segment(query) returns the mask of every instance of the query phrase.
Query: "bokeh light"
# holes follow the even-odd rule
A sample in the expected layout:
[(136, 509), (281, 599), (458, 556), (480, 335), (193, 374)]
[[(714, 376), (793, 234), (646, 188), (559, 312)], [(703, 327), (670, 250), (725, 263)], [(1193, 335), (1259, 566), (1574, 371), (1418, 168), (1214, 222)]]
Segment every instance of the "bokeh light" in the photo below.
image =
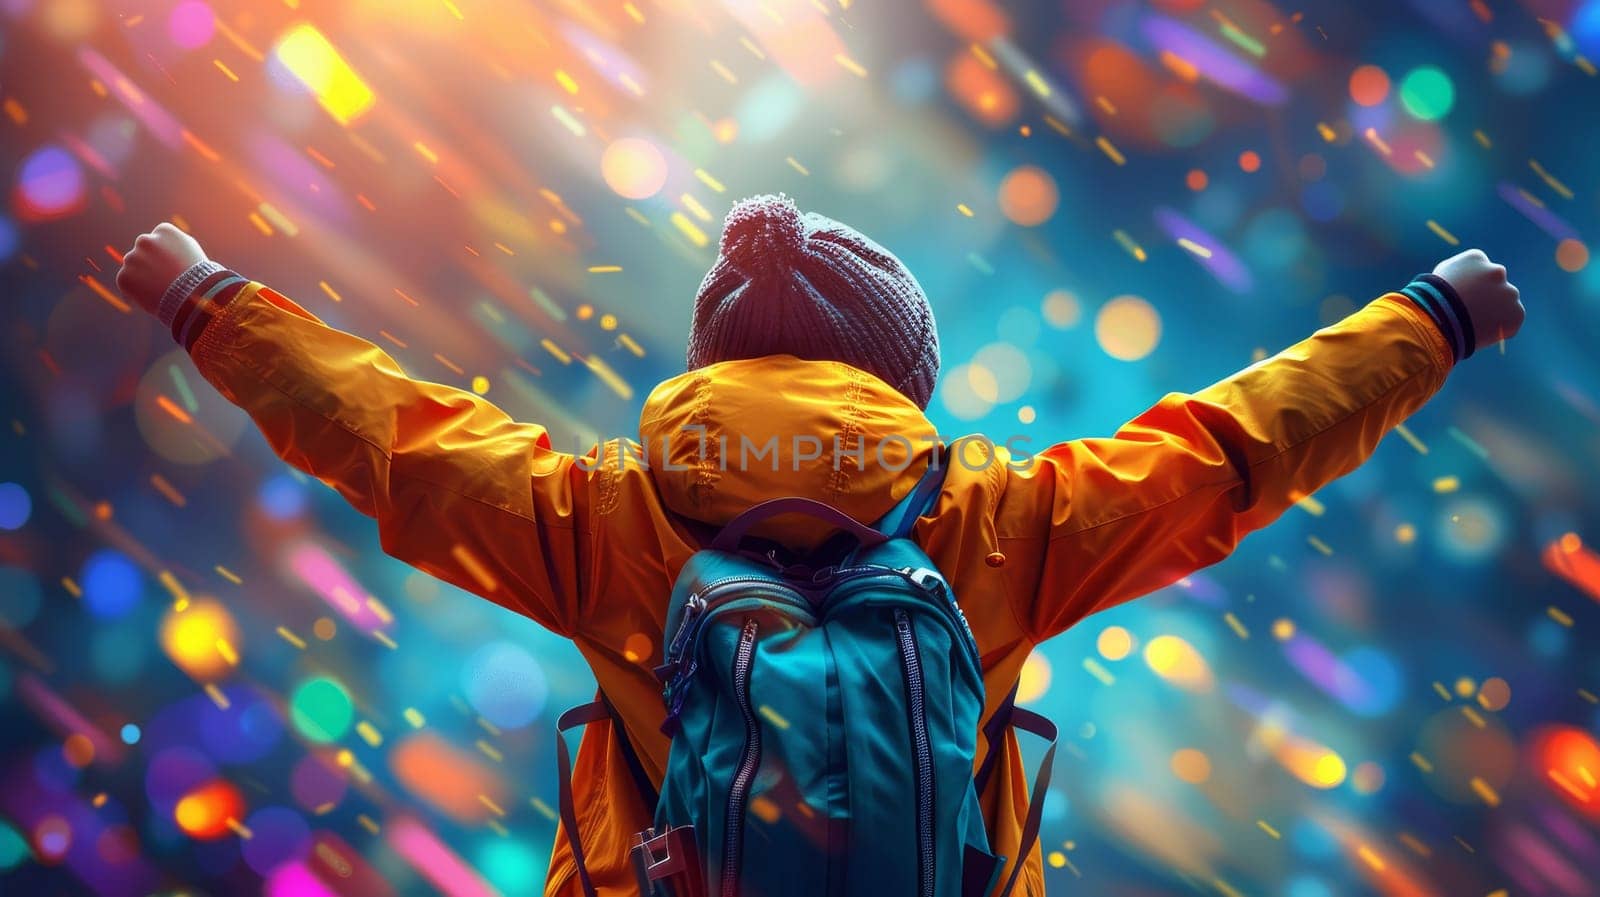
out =
[(224, 606), (214, 601), (190, 602), (184, 609), (169, 609), (161, 624), (160, 641), (164, 650), (173, 662), (195, 679), (211, 680), (227, 673), (238, 660), (239, 633), (231, 615)]
[(98, 617), (112, 619), (122, 617), (132, 612), (141, 600), (144, 583), (143, 575), (137, 566), (123, 554), (112, 549), (104, 549), (94, 553), (85, 561), (80, 576), (84, 604), (91, 613)]
[(525, 843), (496, 838), (486, 842), (477, 855), (477, 865), (492, 884), (505, 894), (535, 893), (542, 887), (541, 858), (538, 852)]
[(318, 676), (306, 680), (296, 687), (290, 699), (290, 718), (296, 730), (308, 740), (319, 743), (333, 742), (341, 738), (349, 731), (354, 719), (354, 707), (350, 696), (342, 684), (331, 678)]
[(374, 92), (318, 28), (308, 23), (301, 23), (286, 31), (273, 48), (273, 59), (312, 94), (325, 111), (341, 124), (349, 124), (359, 119), (375, 104)]
[(1375, 106), (1381, 103), (1388, 97), (1390, 89), (1390, 80), (1386, 72), (1378, 65), (1366, 64), (1357, 67), (1350, 76), (1349, 88), (1352, 99), (1361, 106)]
[(49, 863), (59, 862), (67, 853), (73, 843), (73, 834), (70, 823), (59, 815), (47, 815), (34, 828), (32, 835), (32, 843), (36, 846), (39, 858), (43, 861)]
[(1202, 784), (1210, 778), (1212, 769), (1210, 760), (1203, 751), (1192, 748), (1184, 748), (1175, 752), (1171, 757), (1170, 766), (1173, 774), (1183, 781), (1190, 784)]
[(203, 0), (184, 0), (173, 7), (167, 19), (168, 32), (175, 45), (187, 49), (194, 49), (205, 46), (212, 38), (215, 32), (215, 17), (209, 5)]
[(1153, 305), (1138, 296), (1119, 296), (1107, 302), (1096, 315), (1095, 328), (1096, 339), (1103, 351), (1113, 358), (1123, 361), (1137, 361), (1149, 355), (1158, 345), (1161, 335), (1161, 317)]
[(26, 838), (8, 822), (0, 821), (0, 872), (9, 871), (28, 859), (31, 853)]
[(623, 198), (640, 200), (649, 198), (660, 192), (666, 182), (668, 171), (666, 159), (658, 148), (650, 141), (638, 138), (624, 138), (609, 143), (601, 157), (601, 173), (607, 185)]
[(434, 733), (421, 732), (408, 735), (393, 748), (389, 755), (389, 764), (398, 782), (410, 792), (446, 816), (460, 822), (480, 822), (491, 817), (492, 812), (478, 795), (482, 795), (498, 806), (504, 805), (506, 787), (494, 770), (478, 759), (453, 746)]
[(1542, 733), (1536, 738), (1533, 754), (1537, 767), (1542, 770), (1545, 783), (1563, 801), (1594, 819), (1600, 819), (1600, 745), (1592, 734), (1570, 726), (1557, 726)]
[(229, 820), (237, 823), (244, 812), (243, 798), (237, 787), (226, 781), (216, 780), (191, 790), (178, 800), (174, 809), (174, 820), (184, 833), (196, 839), (209, 840), (224, 837), (230, 833)]
[(5, 482), (0, 484), (0, 529), (11, 531), (19, 529), (26, 524), (32, 512), (32, 500), (26, 489), (18, 483)]
[(1049, 220), (1055, 213), (1059, 200), (1059, 194), (1054, 179), (1042, 169), (1036, 166), (1023, 166), (1012, 170), (1006, 175), (1000, 184), (998, 200), (1002, 213), (1014, 223), (1024, 227), (1035, 227)]
[(1196, 693), (1210, 692), (1214, 684), (1214, 678), (1209, 665), (1196, 649), (1187, 641), (1178, 636), (1169, 634), (1155, 637), (1145, 645), (1144, 658), (1148, 666), (1162, 679), (1183, 690)]
[(1118, 626), (1110, 626), (1102, 630), (1097, 639), (1097, 649), (1104, 658), (1115, 661), (1124, 659), (1131, 653), (1135, 646), (1135, 641), (1129, 632), (1125, 628)]
[(78, 160), (65, 149), (54, 145), (47, 145), (37, 150), (24, 161), (18, 170), (16, 189), (19, 215), (34, 220), (62, 217), (77, 211), (84, 202), (87, 186), (86, 174)]
[(1042, 316), (1051, 327), (1061, 330), (1073, 328), (1079, 321), (1082, 314), (1081, 303), (1072, 292), (1062, 289), (1055, 289), (1045, 295), (1042, 305)]
[(1511, 698), (1511, 688), (1505, 680), (1499, 677), (1490, 677), (1480, 687), (1478, 693), (1478, 701), (1485, 709), (1496, 712), (1503, 710), (1509, 705)]
[(1416, 118), (1426, 121), (1432, 121), (1442, 118), (1449, 113), (1455, 102), (1455, 90), (1453, 82), (1442, 70), (1434, 66), (1420, 66), (1409, 71), (1401, 82), (1399, 94), (1402, 105)]
[(1020, 105), (1019, 95), (1010, 82), (969, 52), (960, 51), (953, 57), (946, 69), (945, 80), (947, 89), (952, 96), (966, 111), (980, 122), (990, 127), (1001, 127), (1016, 118)]
[(462, 690), (472, 708), (499, 729), (516, 729), (528, 725), (541, 714), (548, 693), (543, 669), (526, 649), (510, 642), (495, 641), (475, 651), (463, 667), (461, 679)]
[(1042, 697), (1049, 691), (1052, 675), (1051, 666), (1047, 658), (1036, 650), (1030, 654), (1024, 664), (1019, 681), (1016, 697), (1017, 703), (1031, 703)]
[(1555, 257), (1558, 265), (1564, 272), (1575, 273), (1582, 271), (1587, 265), (1589, 261), (1589, 251), (1587, 245), (1581, 241), (1573, 238), (1561, 240), (1557, 246)]

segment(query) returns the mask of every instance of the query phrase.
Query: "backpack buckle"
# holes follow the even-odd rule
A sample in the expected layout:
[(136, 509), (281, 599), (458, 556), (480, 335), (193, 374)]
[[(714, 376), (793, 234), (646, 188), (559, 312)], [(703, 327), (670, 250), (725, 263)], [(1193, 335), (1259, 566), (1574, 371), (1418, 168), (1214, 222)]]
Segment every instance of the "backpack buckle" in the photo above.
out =
[(944, 586), (944, 581), (937, 571), (925, 567), (921, 568), (904, 567), (899, 571), (914, 584), (923, 589), (930, 592), (938, 590)]
[(640, 895), (652, 897), (699, 897), (705, 893), (704, 876), (693, 827), (686, 825), (672, 828), (658, 834), (654, 827), (636, 834), (629, 853)]

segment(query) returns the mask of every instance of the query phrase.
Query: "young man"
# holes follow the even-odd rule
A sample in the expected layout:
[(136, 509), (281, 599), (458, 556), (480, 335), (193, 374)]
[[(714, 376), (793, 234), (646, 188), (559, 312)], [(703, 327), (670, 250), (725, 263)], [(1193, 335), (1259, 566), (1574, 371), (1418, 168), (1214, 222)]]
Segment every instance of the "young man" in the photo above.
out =
[[(376, 345), (326, 326), (284, 296), (208, 261), (196, 242), (168, 223), (137, 239), (117, 279), (123, 293), (167, 324), (207, 380), (253, 418), (281, 458), (327, 483), (378, 522), (384, 551), (574, 639), (616, 709), (647, 776), (659, 782), (667, 755), (660, 687), (651, 670), (661, 659), (666, 601), (678, 570), (698, 546), (683, 520), (719, 525), (766, 498), (799, 495), (825, 501), (861, 521), (876, 520), (908, 492), (933, 460), (935, 429), (925, 415), (940, 363), (933, 316), (920, 285), (892, 254), (855, 231), (775, 196), (738, 203), (728, 216), (718, 258), (697, 294), (685, 373), (660, 384), (645, 402), (640, 427), (648, 469), (613, 442), (581, 458), (555, 450), (542, 426), (517, 422), (471, 392), (411, 379)], [(1244, 534), (1269, 524), (1295, 501), (1364, 462), (1384, 434), (1430, 399), (1458, 360), (1519, 330), (1524, 311), (1504, 269), (1472, 249), (1300, 343), (1195, 394), (1169, 394), (1108, 438), (1063, 441), (1022, 464), (986, 461), (978, 451), (947, 459), (943, 493), (913, 535), (954, 588), (981, 652), (989, 717), (1010, 692), (1032, 647), (1097, 611), (1155, 590), (1228, 555)], [(614, 736), (603, 723), (585, 732), (574, 773), (576, 811), (590, 874), (602, 895), (634, 892), (626, 851), (651, 818)], [(1016, 739), (1008, 735), (981, 803), (994, 853), (1015, 857), (1028, 800)], [(557, 836), (546, 894), (580, 894), (568, 841)], [(1034, 848), (1017, 893), (1043, 894), (1040, 852)], [(827, 535), (814, 527), (764, 533), (800, 549)]]

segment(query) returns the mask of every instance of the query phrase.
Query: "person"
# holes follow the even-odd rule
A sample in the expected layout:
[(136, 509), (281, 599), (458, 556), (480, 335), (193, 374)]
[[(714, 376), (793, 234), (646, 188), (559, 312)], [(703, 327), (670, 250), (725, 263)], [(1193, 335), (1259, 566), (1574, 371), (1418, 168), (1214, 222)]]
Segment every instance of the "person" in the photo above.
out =
[[(888, 250), (843, 224), (766, 195), (737, 203), (727, 217), (718, 256), (695, 296), (685, 372), (658, 385), (643, 404), (638, 445), (603, 443), (583, 458), (554, 448), (545, 427), (516, 421), (473, 392), (409, 378), (378, 346), (325, 324), (283, 295), (209, 261), (194, 239), (167, 223), (137, 238), (116, 280), (127, 298), (160, 317), (216, 390), (250, 414), (280, 458), (328, 484), (377, 523), (385, 552), (574, 640), (612, 704), (644, 774), (659, 783), (669, 748), (658, 679), (667, 597), (679, 568), (700, 546), (693, 522), (714, 527), (767, 498), (798, 495), (825, 501), (860, 521), (876, 520), (913, 487), (941, 449), (926, 409), (941, 365), (934, 315), (917, 280)], [(1193, 394), (1170, 393), (1107, 438), (1075, 438), (999, 464), (966, 441), (948, 449), (942, 493), (912, 534), (954, 588), (980, 650), (989, 717), (1009, 695), (1032, 648), (1094, 613), (1153, 591), (1227, 556), (1244, 536), (1368, 458), (1384, 435), (1425, 403), (1474, 349), (1516, 334), (1525, 312), (1504, 268), (1471, 249), (1276, 355)], [(574, 798), (590, 874), (601, 894), (631, 894), (630, 839), (652, 821), (622, 744), (604, 721), (586, 730), (574, 770)], [(1006, 735), (981, 801), (993, 851), (1014, 861), (1028, 798), (1015, 736)], [(557, 833), (545, 894), (579, 894), (567, 838)], [(816, 545), (827, 533), (798, 527), (766, 534), (786, 546)], [(1041, 854), (1034, 845), (1018, 892), (1043, 894)]]

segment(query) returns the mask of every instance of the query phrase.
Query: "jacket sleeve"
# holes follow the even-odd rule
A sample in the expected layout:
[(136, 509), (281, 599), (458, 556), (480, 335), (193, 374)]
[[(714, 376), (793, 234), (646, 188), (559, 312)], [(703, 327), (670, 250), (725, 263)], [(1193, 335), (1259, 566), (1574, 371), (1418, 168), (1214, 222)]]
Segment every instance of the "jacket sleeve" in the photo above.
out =
[(1460, 350), (1430, 310), (1405, 293), (1390, 293), (1303, 341), (1195, 394), (1169, 394), (1107, 438), (1067, 441), (1039, 453), (1025, 469), (1010, 469), (996, 507), (996, 534), (1002, 551), (1031, 575), (1013, 581), (1029, 586), (1013, 593), (1017, 618), (1029, 637), (1039, 642), (1064, 630), (1087, 615), (1146, 594), (1229, 555), (1245, 534), (1266, 526), (1297, 501), (1364, 462), (1384, 435), (1416, 410), (1442, 386)]
[(200, 373), (228, 399), (249, 414), (280, 458), (331, 486), (361, 512), (376, 518), (384, 551), (425, 571), (529, 617), (569, 637), (578, 625), (581, 556), (585, 555), (585, 473), (576, 457), (553, 450), (544, 427), (515, 422), (494, 405), (472, 393), (407, 377), (392, 358), (370, 342), (329, 327), (282, 295), (208, 262), (181, 276), (164, 297), (159, 314), (192, 357)]

